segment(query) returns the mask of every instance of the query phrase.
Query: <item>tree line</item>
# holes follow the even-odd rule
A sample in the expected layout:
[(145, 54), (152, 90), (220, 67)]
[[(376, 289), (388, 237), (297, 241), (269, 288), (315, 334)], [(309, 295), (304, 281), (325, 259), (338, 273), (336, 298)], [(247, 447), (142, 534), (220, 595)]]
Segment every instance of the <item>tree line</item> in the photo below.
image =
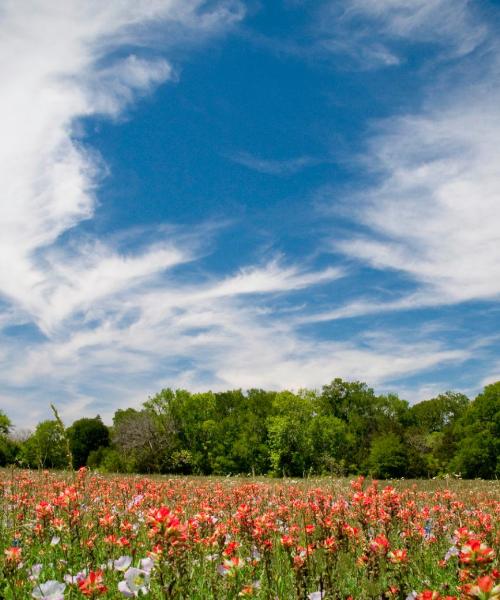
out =
[(196, 393), (183, 390), (165, 389), (146, 401), (140, 409), (130, 408), (116, 410), (111, 427), (105, 426), (100, 417), (79, 419), (66, 429), (59, 418), (40, 422), (34, 431), (23, 437), (13, 434), (10, 419), (0, 411), (0, 466), (12, 463), (32, 468), (78, 468), (85, 465), (107, 472), (219, 475), (240, 474), (285, 476), (369, 474), (378, 478), (407, 477), (429, 477), (453, 473), (468, 478), (494, 478), (500, 476), (500, 382), (489, 385), (472, 401), (463, 394), (450, 391), (413, 405), (393, 394), (378, 395), (364, 383), (335, 379), (320, 390), (270, 391), (259, 389)]

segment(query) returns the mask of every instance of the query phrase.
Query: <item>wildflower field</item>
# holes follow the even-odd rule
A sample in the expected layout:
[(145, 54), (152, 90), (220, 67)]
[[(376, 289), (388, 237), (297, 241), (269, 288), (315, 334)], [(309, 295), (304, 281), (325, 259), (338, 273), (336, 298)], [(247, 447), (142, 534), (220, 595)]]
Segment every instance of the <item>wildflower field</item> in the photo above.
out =
[(82, 469), (74, 474), (12, 470), (0, 471), (0, 597), (4, 600), (101, 598), (210, 599), (256, 598), (273, 600), (401, 598), (434, 599), (459, 598), (500, 598), (498, 563), (500, 488), (498, 482), (470, 481), (376, 482), (327, 479), (292, 481), (201, 478), (150, 478), (134, 476), (104, 476)]

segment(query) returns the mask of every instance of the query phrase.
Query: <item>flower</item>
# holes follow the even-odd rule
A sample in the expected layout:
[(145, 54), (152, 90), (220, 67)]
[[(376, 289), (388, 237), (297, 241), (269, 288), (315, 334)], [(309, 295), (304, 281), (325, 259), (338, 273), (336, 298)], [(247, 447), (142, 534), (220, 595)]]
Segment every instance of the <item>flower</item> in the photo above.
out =
[(150, 573), (154, 566), (154, 562), (152, 558), (151, 557), (147, 557), (140, 560), (140, 568), (148, 573)]
[(379, 554), (383, 554), (387, 552), (389, 547), (389, 542), (386, 537), (386, 536), (381, 534), (372, 539), (369, 545), (370, 550), (374, 553)]
[(483, 543), (476, 539), (471, 539), (464, 545), (463, 545), (459, 554), (459, 561), (465, 564), (485, 564), (493, 561), (495, 556), (495, 551)]
[(118, 587), (119, 591), (126, 597), (137, 597), (142, 594), (143, 595), (147, 594), (149, 590), (149, 583), (150, 575), (148, 571), (132, 567), (125, 572), (125, 579), (119, 582)]
[(93, 597), (98, 595), (107, 591), (107, 587), (103, 583), (103, 570), (98, 570), (96, 571), (90, 571), (86, 578), (82, 579), (78, 582), (78, 586), (82, 594), (89, 597)]
[(39, 580), (38, 579), (43, 566), (41, 563), (37, 563), (30, 568), (29, 575), (29, 579), (33, 581)]
[(12, 563), (19, 563), (21, 559), (22, 550), (21, 547), (16, 546), (12, 546), (4, 551), (4, 553), (6, 557), (6, 561)]
[(462, 587), (463, 592), (467, 595), (468, 598), (474, 598), (494, 600), (500, 599), (500, 584), (495, 586), (495, 579), (489, 575), (485, 575), (478, 578), (475, 584), (467, 584)]
[(438, 592), (437, 591), (429, 590), (425, 590), (418, 594), (417, 596), (417, 600), (440, 600), (440, 596)]
[(81, 581), (82, 581), (86, 578), (88, 573), (87, 569), (85, 569), (75, 574), (77, 575), (66, 574), (64, 577), (64, 581), (69, 584), (77, 584)]
[(234, 556), (228, 560), (224, 560), (223, 564), (219, 565), (217, 569), (218, 573), (223, 576), (230, 575), (235, 575), (238, 569), (240, 569), (245, 565), (238, 556)]
[(32, 597), (38, 600), (64, 600), (64, 592), (66, 587), (65, 583), (62, 583), (55, 580), (49, 580), (48, 582), (42, 583), (37, 584), (32, 593)]
[(394, 550), (389, 552), (387, 556), (388, 556), (389, 561), (394, 564), (397, 564), (405, 562), (408, 560), (407, 551), (406, 549), (396, 549)]
[(457, 547), (454, 545), (452, 545), (448, 550), (445, 555), (444, 560), (447, 561), (451, 559), (451, 557), (460, 555), (459, 554), (459, 551)]
[(132, 562), (132, 558), (129, 556), (122, 556), (118, 559), (113, 561), (113, 566), (116, 571), (126, 571), (130, 566)]

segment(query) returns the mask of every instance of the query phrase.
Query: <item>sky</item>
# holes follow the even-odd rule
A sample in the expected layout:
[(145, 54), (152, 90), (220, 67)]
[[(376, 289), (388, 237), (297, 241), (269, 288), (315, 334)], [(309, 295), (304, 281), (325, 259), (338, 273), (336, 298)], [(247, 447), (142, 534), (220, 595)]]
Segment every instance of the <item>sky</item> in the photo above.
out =
[(486, 385), (500, 379), (500, 3), (488, 0), (136, 0), (1, 1), (0, 19), (0, 407), (21, 429), (51, 416), (49, 404), (55, 402), (65, 422), (99, 414), (109, 423), (116, 408), (137, 406), (164, 387), (204, 390), (319, 388), (336, 377), (363, 381), (380, 393), (394, 392), (413, 403), (452, 389), (474, 396)]

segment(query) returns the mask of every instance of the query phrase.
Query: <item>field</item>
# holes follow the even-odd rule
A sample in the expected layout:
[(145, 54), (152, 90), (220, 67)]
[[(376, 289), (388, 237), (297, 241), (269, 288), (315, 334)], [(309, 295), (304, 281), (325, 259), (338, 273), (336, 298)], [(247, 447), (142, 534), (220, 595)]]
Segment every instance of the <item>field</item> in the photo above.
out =
[(105, 477), (83, 469), (74, 474), (0, 470), (0, 598), (7, 600), (81, 598), (177, 598), (224, 600), (250, 597), (270, 600), (400, 598), (405, 599), (500, 598), (496, 548), (499, 541), (500, 486), (497, 482), (469, 481), (380, 482), (327, 479), (296, 481), (201, 478), (148, 478), (136, 476)]

